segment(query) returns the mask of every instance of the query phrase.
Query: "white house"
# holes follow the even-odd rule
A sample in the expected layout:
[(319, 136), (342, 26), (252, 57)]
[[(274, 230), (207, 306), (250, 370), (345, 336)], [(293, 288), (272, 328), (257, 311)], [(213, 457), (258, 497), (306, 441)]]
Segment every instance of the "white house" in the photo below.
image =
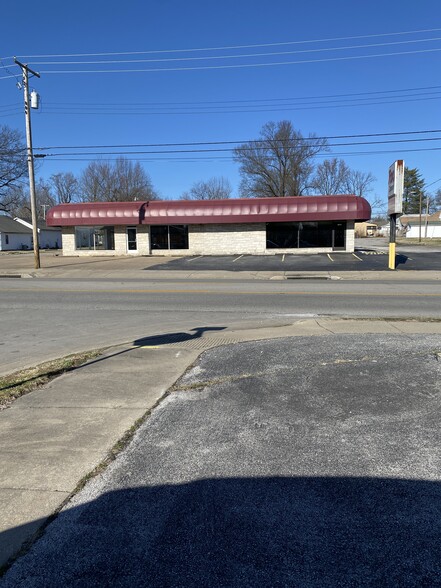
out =
[[(430, 215), (422, 214), (421, 216), (418, 214), (412, 214), (402, 215), (399, 220), (406, 232), (406, 238), (419, 238), (420, 236), (423, 238), (441, 238), (441, 212), (438, 211)], [(420, 218), (421, 218), (421, 232), (420, 229)]]
[(5, 215), (0, 215), (0, 251), (17, 250), (24, 250), (33, 248), (32, 237), (32, 229)]
[[(61, 229), (54, 227), (48, 227), (45, 221), (37, 221), (37, 230), (39, 237), (39, 247), (42, 249), (56, 249), (61, 248), (62, 239), (61, 234)], [(32, 231), (32, 224), (20, 218), (16, 217), (14, 220), (28, 228)]]

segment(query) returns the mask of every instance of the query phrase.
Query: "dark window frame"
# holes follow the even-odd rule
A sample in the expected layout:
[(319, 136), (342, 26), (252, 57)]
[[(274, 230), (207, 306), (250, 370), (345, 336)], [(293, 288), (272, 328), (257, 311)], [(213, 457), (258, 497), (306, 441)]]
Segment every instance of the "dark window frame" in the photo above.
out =
[(150, 225), (150, 232), (151, 250), (155, 251), (160, 250), (184, 250), (189, 249), (188, 225)]
[(316, 249), (320, 248), (327, 249), (345, 249), (346, 243), (346, 233), (347, 225), (346, 221), (305, 221), (301, 222), (266, 223), (266, 249)]

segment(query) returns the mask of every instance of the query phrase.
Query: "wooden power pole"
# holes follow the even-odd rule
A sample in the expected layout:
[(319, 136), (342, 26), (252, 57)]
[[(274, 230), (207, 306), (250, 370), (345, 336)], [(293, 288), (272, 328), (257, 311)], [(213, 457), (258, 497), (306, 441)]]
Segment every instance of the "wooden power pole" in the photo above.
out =
[(40, 78), (39, 74), (31, 69), (26, 65), (14, 58), (15, 63), (20, 67), (22, 71), (24, 98), (24, 105), (26, 125), (27, 155), (28, 170), (29, 176), (30, 197), (33, 237), (33, 243), (35, 266), (36, 270), (40, 268), (40, 259), (38, 235), (36, 198), (35, 185), (34, 162), (32, 143), (31, 121), (30, 112), (29, 77), (29, 73), (36, 77)]

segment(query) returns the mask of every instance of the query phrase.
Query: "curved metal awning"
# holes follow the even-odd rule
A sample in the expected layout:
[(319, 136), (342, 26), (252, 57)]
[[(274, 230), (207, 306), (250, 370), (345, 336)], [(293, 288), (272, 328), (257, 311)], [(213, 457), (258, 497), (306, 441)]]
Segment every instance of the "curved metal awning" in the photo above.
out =
[(351, 195), (340, 195), (338, 196), (320, 196), (265, 198), (259, 199), (234, 199), (211, 201), (150, 201), (145, 207), (142, 224), (215, 224), (304, 221), (367, 220), (371, 217), (371, 208), (368, 202), (363, 198)]
[(47, 222), (48, 226), (123, 225), (219, 224), (271, 222), (369, 220), (371, 215), (371, 208), (368, 202), (363, 198), (352, 195), (340, 195), (336, 196), (317, 196), (251, 199), (234, 199), (207, 201), (164, 201), (64, 204), (53, 207), (48, 211)]
[(137, 225), (141, 224), (145, 202), (99, 202), (95, 203), (87, 203), (65, 204), (58, 205), (48, 210), (46, 221), (48, 226), (85, 226), (108, 225)]

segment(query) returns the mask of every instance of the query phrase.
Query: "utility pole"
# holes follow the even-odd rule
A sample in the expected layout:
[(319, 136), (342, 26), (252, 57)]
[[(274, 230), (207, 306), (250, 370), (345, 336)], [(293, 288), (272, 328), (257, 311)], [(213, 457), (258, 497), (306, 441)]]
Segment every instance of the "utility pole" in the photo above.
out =
[(35, 186), (34, 161), (32, 143), (31, 121), (30, 112), (29, 77), (29, 73), (36, 77), (40, 78), (39, 74), (28, 67), (27, 65), (20, 62), (14, 57), (15, 63), (20, 67), (22, 71), (24, 98), (24, 106), (26, 125), (27, 156), (29, 179), (30, 195), (31, 213), (32, 219), (33, 241), (35, 268), (40, 269), (40, 260), (38, 236), (36, 199)]

